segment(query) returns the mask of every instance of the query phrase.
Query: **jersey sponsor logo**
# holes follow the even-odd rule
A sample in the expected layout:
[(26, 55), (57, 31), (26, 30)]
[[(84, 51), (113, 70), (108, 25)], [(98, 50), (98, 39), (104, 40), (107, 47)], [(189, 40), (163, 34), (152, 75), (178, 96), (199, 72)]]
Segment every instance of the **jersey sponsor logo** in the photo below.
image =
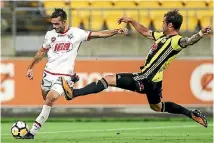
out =
[(72, 43), (58, 43), (55, 45), (54, 52), (63, 51), (68, 51), (70, 47), (70, 44)]
[(157, 43), (155, 43), (152, 45), (152, 49), (153, 51), (157, 49)]
[(1, 63), (0, 66), (1, 81), (0, 90), (0, 101), (2, 102), (9, 101), (15, 98), (15, 80), (13, 79), (14, 77), (14, 65), (13, 63), (9, 63), (5, 64), (6, 63)]
[(213, 88), (214, 80), (214, 75), (213, 64), (209, 63), (211, 64), (203, 64), (197, 67), (193, 72), (191, 76), (190, 82), (190, 86), (193, 94), (196, 98), (202, 101), (213, 101), (213, 92), (214, 86)]

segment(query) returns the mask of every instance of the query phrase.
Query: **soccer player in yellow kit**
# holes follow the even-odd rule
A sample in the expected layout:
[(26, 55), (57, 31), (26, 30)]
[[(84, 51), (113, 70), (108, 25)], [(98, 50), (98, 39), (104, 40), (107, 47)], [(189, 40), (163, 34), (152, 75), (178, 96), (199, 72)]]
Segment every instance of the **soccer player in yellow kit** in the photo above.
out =
[(189, 37), (183, 37), (179, 34), (179, 30), (182, 24), (183, 17), (177, 10), (168, 11), (164, 16), (163, 23), (163, 32), (158, 32), (152, 31), (148, 29), (134, 20), (130, 18), (125, 16), (121, 17), (118, 21), (119, 25), (122, 22), (129, 23), (142, 35), (146, 37), (155, 41), (150, 50), (147, 56), (144, 66), (141, 67), (141, 72), (137, 73), (120, 73), (112, 75), (108, 75), (104, 77), (96, 82), (93, 82), (80, 89), (73, 89), (63, 77), (62, 79), (63, 87), (66, 94), (65, 96), (68, 101), (76, 97), (86, 95), (93, 93), (97, 93), (102, 91), (110, 86), (112, 86), (144, 94), (146, 94), (148, 101), (150, 105), (151, 109), (157, 112), (166, 112), (174, 114), (182, 114), (190, 118), (199, 123), (205, 127), (209, 126), (208, 125), (206, 117), (198, 110), (189, 110), (175, 103), (171, 102), (165, 102), (161, 101), (162, 95), (162, 88), (163, 72), (167, 67), (175, 58), (181, 50), (185, 49), (187, 46), (192, 45), (199, 41), (203, 36), (211, 33), (211, 27), (209, 26), (204, 28), (197, 33)]

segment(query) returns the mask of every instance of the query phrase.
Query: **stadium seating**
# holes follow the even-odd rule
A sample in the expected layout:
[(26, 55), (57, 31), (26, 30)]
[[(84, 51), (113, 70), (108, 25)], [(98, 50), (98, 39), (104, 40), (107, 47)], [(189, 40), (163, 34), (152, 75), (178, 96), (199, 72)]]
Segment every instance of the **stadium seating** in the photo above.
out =
[(87, 1), (70, 1), (70, 5), (68, 5), (72, 8), (88, 8), (89, 6), (89, 2)]
[(142, 8), (160, 8), (160, 3), (157, 1), (136, 1), (137, 5), (137, 7)]
[[(197, 1), (185, 1), (187, 0), (179, 1), (166, 1), (162, 0), (146, 1), (140, 1), (136, 0), (130, 1), (113, 1), (115, 0), (107, 1), (90, 0), (88, 1), (70, 1), (67, 3), (64, 1), (44, 1), (44, 7), (49, 9), (46, 12), (49, 16), (52, 12), (52, 8), (56, 7), (71, 8), (71, 15), (69, 15), (70, 20), (69, 20), (72, 26), (78, 26), (82, 25), (86, 29), (96, 30), (100, 30), (107, 25), (107, 28), (112, 29), (120, 27), (117, 23), (118, 18), (124, 15), (131, 17), (141, 23), (147, 27), (153, 25), (154, 29), (158, 30), (162, 30), (162, 26), (163, 16), (169, 9), (182, 8), (190, 8), (188, 12), (184, 10), (180, 10), (183, 16), (183, 23), (180, 31), (194, 31), (197, 27), (199, 23), (203, 26), (212, 24), (212, 19), (213, 15), (211, 11), (204, 10), (204, 8), (213, 8), (213, 3), (211, 0)], [(122, 27), (126, 27), (126, 24), (123, 24)], [(162, 7), (164, 9), (158, 9)]]
[(206, 8), (207, 7), (205, 1), (185, 1), (187, 0), (183, 1), (185, 6), (183, 7), (190, 8)]
[(80, 10), (72, 10), (70, 11), (71, 13), (70, 22), (72, 26), (76, 27), (80, 27), (81, 25), (84, 26), (80, 28), (89, 29), (89, 11), (87, 10), (82, 11)]
[(136, 8), (136, 3), (133, 1), (115, 1), (114, 3), (114, 7), (121, 8)]
[(163, 20), (164, 14), (168, 11), (166, 10), (154, 10), (150, 12), (150, 16), (152, 21), (152, 23), (154, 27), (157, 31), (161, 31), (162, 29)]
[(59, 1), (46, 1), (44, 2), (44, 6), (46, 9), (46, 13), (47, 15), (51, 15), (55, 7), (56, 8), (64, 8), (64, 9), (69, 7), (63, 2)]
[(95, 10), (91, 12), (90, 21), (91, 21), (90, 28), (91, 29), (95, 30), (96, 31), (102, 30), (104, 23), (104, 19), (103, 12), (99, 10)]
[(111, 1), (91, 1), (90, 3), (90, 7), (93, 8), (112, 8), (113, 4)]
[(212, 10), (203, 10), (205, 11), (200, 10), (202, 11), (197, 11), (196, 13), (197, 17), (200, 21), (201, 26), (204, 27), (210, 25), (212, 25), (213, 18), (213, 14)]
[(182, 8), (183, 7), (183, 3), (180, 1), (159, 1), (161, 2), (161, 6), (159, 7), (164, 8)]
[(139, 22), (145, 26), (145, 27), (149, 28), (149, 27), (151, 23), (151, 21), (150, 12), (149, 12), (146, 10), (142, 10), (141, 9), (140, 14)]
[(118, 26), (118, 22), (117, 22), (120, 17), (124, 15), (124, 12), (120, 10), (112, 10), (110, 11), (104, 11), (103, 13), (104, 19), (108, 29), (113, 29), (122, 27), (126, 27), (126, 25), (127, 24), (123, 23), (119, 25)]

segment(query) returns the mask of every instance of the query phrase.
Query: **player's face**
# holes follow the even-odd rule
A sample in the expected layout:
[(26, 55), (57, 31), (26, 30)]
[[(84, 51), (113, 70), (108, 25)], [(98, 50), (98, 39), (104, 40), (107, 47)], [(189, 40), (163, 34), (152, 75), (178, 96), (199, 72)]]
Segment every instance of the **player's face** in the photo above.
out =
[(164, 17), (162, 26), (163, 30), (164, 33), (168, 31), (168, 26), (166, 22), (166, 17)]
[(58, 18), (53, 18), (52, 17), (51, 22), (53, 26), (53, 30), (54, 28), (56, 32), (59, 33), (64, 31), (65, 27), (65, 21), (62, 21), (60, 17), (56, 17)]

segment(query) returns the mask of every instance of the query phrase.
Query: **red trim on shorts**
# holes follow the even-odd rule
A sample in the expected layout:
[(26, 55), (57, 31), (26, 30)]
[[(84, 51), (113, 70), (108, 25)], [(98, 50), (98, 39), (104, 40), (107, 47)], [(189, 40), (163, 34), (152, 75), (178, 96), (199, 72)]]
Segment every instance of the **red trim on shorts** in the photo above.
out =
[(46, 72), (52, 75), (59, 75), (68, 76), (72, 76), (69, 74), (65, 74), (57, 73), (53, 73), (46, 70), (43, 70)]
[(87, 40), (88, 42), (91, 38), (91, 32), (92, 34), (91, 30), (88, 36)]

